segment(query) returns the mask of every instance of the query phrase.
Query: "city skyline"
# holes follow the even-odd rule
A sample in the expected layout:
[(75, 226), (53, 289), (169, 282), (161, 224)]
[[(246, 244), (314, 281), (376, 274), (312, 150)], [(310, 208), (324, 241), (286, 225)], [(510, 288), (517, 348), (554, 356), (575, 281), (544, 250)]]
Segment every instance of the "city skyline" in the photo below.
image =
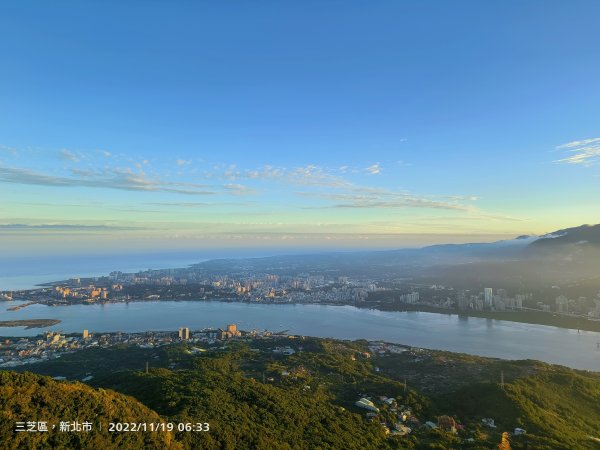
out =
[(599, 107), (600, 33), (594, 24), (600, 5), (583, 1), (570, 4), (557, 2), (486, 5), (475, 2), (421, 4), (388, 2), (366, 6), (357, 2), (333, 3), (237, 5), (235, 12), (226, 5), (79, 5), (71, 1), (50, 5), (38, 1), (34, 10), (20, 4), (2, 5), (3, 72), (0, 76), (0, 202), (0, 241), (6, 255), (28, 253), (264, 248), (276, 250), (391, 248), (450, 242), (488, 241), (598, 222), (600, 207), (597, 201), (600, 153)]

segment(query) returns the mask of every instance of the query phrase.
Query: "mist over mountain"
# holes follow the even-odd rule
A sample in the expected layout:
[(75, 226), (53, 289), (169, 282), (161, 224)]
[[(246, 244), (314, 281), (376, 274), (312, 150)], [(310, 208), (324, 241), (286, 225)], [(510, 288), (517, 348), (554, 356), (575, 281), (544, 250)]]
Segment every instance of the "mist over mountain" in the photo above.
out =
[(418, 250), (425, 254), (444, 254), (450, 256), (476, 257), (497, 259), (510, 258), (527, 258), (548, 255), (552, 252), (565, 253), (575, 251), (591, 251), (600, 249), (600, 224), (586, 225), (558, 230), (541, 236), (522, 235), (510, 240), (504, 240), (487, 243), (447, 244), (435, 245), (422, 248)]
[(314, 274), (330, 273), (374, 279), (401, 278), (417, 282), (445, 284), (458, 287), (470, 287), (488, 285), (502, 285), (508, 288), (519, 289), (530, 286), (540, 286), (562, 283), (570, 283), (598, 277), (600, 273), (600, 225), (584, 225), (555, 231), (541, 236), (522, 235), (512, 239), (486, 243), (442, 244), (416, 248), (381, 251), (344, 252), (308, 255), (293, 255), (258, 258), (212, 260), (196, 265), (198, 269), (222, 270), (223, 273), (261, 271), (278, 274), (287, 274), (303, 272)]
[(584, 225), (577, 227), (569, 228), (560, 230), (544, 235), (537, 239), (532, 243), (532, 247), (541, 248), (563, 248), (567, 246), (574, 245), (586, 247), (600, 246), (600, 224), (594, 225)]

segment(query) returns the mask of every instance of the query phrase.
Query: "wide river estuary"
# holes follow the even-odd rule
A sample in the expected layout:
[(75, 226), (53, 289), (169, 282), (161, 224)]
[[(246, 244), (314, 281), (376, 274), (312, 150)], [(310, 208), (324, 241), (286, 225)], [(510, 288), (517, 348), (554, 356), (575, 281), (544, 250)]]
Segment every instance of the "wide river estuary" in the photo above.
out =
[(235, 322), (242, 331), (254, 329), (276, 331), (286, 330), (291, 334), (348, 339), (381, 340), (413, 346), (510, 359), (534, 359), (581, 369), (600, 371), (600, 333), (572, 330), (546, 326), (452, 315), (418, 312), (389, 312), (361, 309), (349, 306), (252, 304), (196, 301), (162, 301), (52, 307), (36, 304), (14, 311), (5, 310), (16, 303), (4, 302), (0, 304), (0, 320), (39, 319), (60, 319), (62, 322), (53, 327), (32, 329), (0, 327), (0, 336), (33, 336), (50, 330), (71, 333), (87, 329), (91, 332), (107, 332), (112, 331), (135, 332), (151, 330), (176, 330), (183, 325), (193, 330), (209, 327), (216, 328)]

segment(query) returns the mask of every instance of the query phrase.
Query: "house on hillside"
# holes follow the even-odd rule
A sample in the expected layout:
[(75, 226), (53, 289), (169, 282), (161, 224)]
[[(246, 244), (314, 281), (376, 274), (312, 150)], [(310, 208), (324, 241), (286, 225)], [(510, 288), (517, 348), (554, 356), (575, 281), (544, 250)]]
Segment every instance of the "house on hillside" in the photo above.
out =
[(374, 412), (379, 413), (379, 409), (374, 405), (374, 403), (367, 399), (363, 397), (358, 401), (354, 404), (357, 406)]
[(455, 419), (451, 417), (446, 415), (443, 415), (438, 417), (438, 427), (442, 429), (447, 432), (450, 432), (456, 435), (457, 431)]

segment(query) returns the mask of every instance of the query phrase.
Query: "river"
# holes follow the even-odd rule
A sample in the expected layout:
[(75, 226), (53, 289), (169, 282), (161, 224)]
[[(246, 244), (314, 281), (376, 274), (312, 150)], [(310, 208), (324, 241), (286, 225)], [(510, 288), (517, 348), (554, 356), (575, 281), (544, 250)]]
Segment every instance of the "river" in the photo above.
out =
[(61, 319), (61, 324), (43, 329), (32, 329), (0, 327), (0, 336), (32, 336), (51, 330), (69, 333), (88, 329), (92, 332), (107, 332), (112, 331), (135, 332), (150, 330), (176, 330), (183, 325), (193, 329), (224, 327), (227, 323), (236, 323), (242, 330), (265, 329), (273, 331), (287, 330), (292, 334), (350, 339), (382, 340), (419, 347), (510, 359), (534, 359), (581, 369), (600, 371), (600, 333), (480, 318), (421, 312), (389, 312), (361, 309), (350, 306), (257, 304), (195, 301), (165, 301), (157, 302), (110, 303), (102, 305), (79, 305), (52, 307), (36, 304), (17, 311), (7, 311), (6, 308), (17, 303), (2, 302), (0, 320), (37, 319)]

